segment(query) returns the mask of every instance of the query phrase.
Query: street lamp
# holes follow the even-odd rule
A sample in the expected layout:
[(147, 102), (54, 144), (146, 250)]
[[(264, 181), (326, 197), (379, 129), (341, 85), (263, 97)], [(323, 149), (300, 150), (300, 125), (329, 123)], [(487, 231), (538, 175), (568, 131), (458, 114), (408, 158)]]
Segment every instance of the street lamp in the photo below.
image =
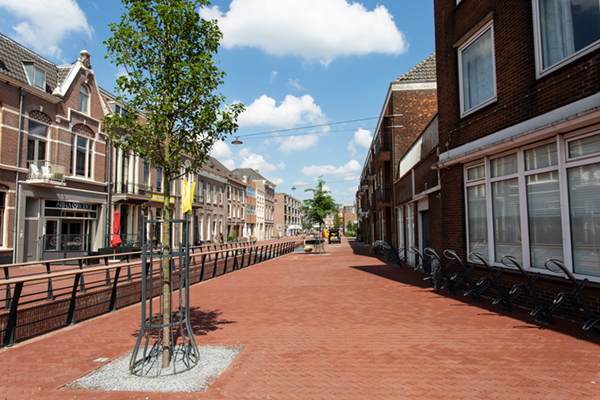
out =
[(238, 139), (240, 138), (237, 135), (236, 138), (232, 143), (234, 146), (238, 147), (242, 144), (244, 143)]

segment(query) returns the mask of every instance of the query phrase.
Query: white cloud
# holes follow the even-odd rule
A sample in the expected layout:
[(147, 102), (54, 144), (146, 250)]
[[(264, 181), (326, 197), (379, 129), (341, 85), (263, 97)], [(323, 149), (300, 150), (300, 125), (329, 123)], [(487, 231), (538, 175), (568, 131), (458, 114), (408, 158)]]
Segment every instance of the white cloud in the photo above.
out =
[(231, 170), (235, 169), (235, 162), (233, 157), (233, 153), (227, 144), (223, 141), (216, 141), (211, 150), (210, 155), (214, 157), (229, 169)]
[(305, 91), (305, 89), (301, 84), (300, 86), (299, 81), (298, 79), (292, 80), (291, 77), (288, 81), (288, 86), (291, 86), (301, 91)]
[(16, 32), (15, 39), (19, 42), (39, 53), (46, 56), (60, 58), (62, 54), (58, 44), (67, 36), (72, 33), (85, 33), (88, 38), (92, 36), (93, 29), (88, 23), (85, 15), (75, 0), (55, 0), (51, 1), (43, 0), (0, 0), (0, 8), (11, 14), (16, 23), (12, 28)]
[(276, 185), (280, 185), (284, 183), (284, 180), (281, 178), (278, 177), (274, 178), (270, 178), (269, 181)]
[(278, 138), (273, 139), (280, 144), (279, 151), (286, 153), (290, 153), (296, 151), (305, 150), (312, 147), (316, 146), (319, 140), (319, 136), (315, 134), (311, 134), (307, 135), (295, 136), (294, 135), (286, 137)]
[(363, 55), (374, 53), (397, 54), (405, 52), (408, 46), (405, 38), (394, 23), (393, 17), (385, 7), (380, 5), (369, 11), (360, 3), (350, 3), (346, 0), (308, 0), (298, 1), (266, 0), (232, 0), (228, 12), (224, 13), (217, 6), (202, 9), (199, 14), (206, 19), (217, 19), (224, 36), (221, 43), (225, 48), (242, 47), (255, 47), (274, 55), (295, 55), (310, 61), (318, 61), (326, 66), (338, 56)]
[(283, 161), (278, 164), (277, 163), (277, 167), (281, 170), (285, 169), (285, 164)]
[(341, 177), (347, 176), (349, 179), (351, 174), (354, 176), (363, 169), (357, 161), (353, 159), (344, 165), (340, 167), (336, 167), (332, 165), (328, 165), (308, 166), (303, 167), (301, 171), (304, 175), (309, 176), (318, 176), (322, 175), (329, 174)]
[(371, 144), (372, 139), (371, 132), (365, 129), (359, 128), (354, 134), (354, 138), (348, 144), (348, 149), (350, 157), (355, 157), (357, 150), (355, 145), (357, 144), (362, 147), (369, 148)]
[(261, 175), (270, 173), (277, 170), (276, 166), (267, 162), (262, 155), (257, 154), (253, 153), (243, 159), (241, 166), (243, 168), (251, 168), (258, 171)]
[(270, 75), (269, 83), (270, 81), (270, 83), (274, 83), (276, 80), (278, 73), (278, 71), (272, 71)]
[(246, 111), (239, 116), (238, 122), (241, 127), (258, 126), (270, 126), (282, 128), (290, 128), (305, 124), (315, 124), (323, 122), (325, 118), (320, 106), (316, 105), (312, 96), (307, 94), (299, 98), (292, 95), (287, 95), (282, 103), (277, 107), (276, 100), (266, 95), (262, 96), (246, 107)]
[(361, 146), (365, 148), (369, 148), (371, 144), (373, 138), (370, 131), (360, 128), (354, 134), (354, 142)]

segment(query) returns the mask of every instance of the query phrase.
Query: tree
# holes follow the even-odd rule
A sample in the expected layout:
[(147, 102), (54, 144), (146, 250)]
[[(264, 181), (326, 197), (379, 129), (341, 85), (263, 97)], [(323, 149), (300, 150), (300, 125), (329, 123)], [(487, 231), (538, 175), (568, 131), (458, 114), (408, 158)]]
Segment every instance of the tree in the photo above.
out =
[(338, 229), (343, 226), (343, 222), (340, 219), (339, 214), (337, 211), (334, 215), (333, 220), (333, 227), (337, 229)]
[(355, 231), (355, 225), (352, 221), (348, 221), (347, 225), (346, 226), (346, 231), (348, 232)]
[[(198, 9), (211, 4), (206, 0), (123, 0), (125, 11), (119, 23), (110, 25), (113, 36), (104, 43), (114, 64), (125, 69), (126, 74), (117, 79), (118, 100), (125, 104), (130, 112), (112, 116), (104, 121), (111, 140), (125, 151), (132, 151), (142, 158), (151, 160), (155, 168), (161, 169), (164, 177), (163, 194), (164, 202), (162, 219), (171, 219), (169, 208), (171, 193), (171, 182), (188, 173), (196, 173), (207, 159), (210, 150), (214, 143), (237, 130), (237, 118), (244, 108), (242, 104), (225, 105), (225, 96), (213, 93), (223, 82), (225, 73), (218, 68), (212, 58), (217, 52), (222, 35), (215, 21), (208, 21), (200, 18)], [(170, 273), (171, 264), (168, 258), (164, 258), (162, 266), (163, 324), (170, 324), (171, 306), (169, 294), (171, 290)], [(163, 224), (163, 255), (171, 255), (171, 233), (169, 224)], [(163, 368), (169, 366), (171, 350), (170, 338), (165, 327), (163, 347)], [(194, 160), (188, 167), (184, 166), (181, 159), (184, 154)], [(141, 124), (138, 119), (138, 112), (143, 112), (148, 123)]]
[(305, 189), (305, 192), (313, 192), (313, 197), (309, 199), (303, 200), (302, 210), (304, 213), (306, 220), (313, 224), (318, 224), (321, 231), (325, 217), (329, 214), (338, 212), (339, 206), (329, 194), (331, 192), (324, 189), (325, 182), (320, 175), (317, 186), (313, 189)]

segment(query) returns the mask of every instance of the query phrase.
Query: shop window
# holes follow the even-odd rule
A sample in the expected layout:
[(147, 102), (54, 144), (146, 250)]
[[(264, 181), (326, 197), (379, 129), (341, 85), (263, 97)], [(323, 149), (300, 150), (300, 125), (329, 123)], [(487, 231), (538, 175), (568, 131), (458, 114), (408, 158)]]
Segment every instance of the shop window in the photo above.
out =
[(534, 0), (534, 16), (536, 32), (536, 45), (539, 69), (538, 73), (542, 74), (560, 67), (571, 61), (600, 47), (600, 3), (596, 0)]
[(491, 21), (478, 32), (470, 39), (458, 49), (459, 57), (459, 73), (461, 104), (461, 115), (466, 115), (496, 100), (495, 66), (494, 49), (493, 26)]
[(600, 182), (600, 162), (568, 169), (568, 179), (571, 227), (571, 234), (573, 250), (573, 258), (574, 272), (587, 275), (600, 276), (600, 255), (598, 249), (600, 249), (600, 198), (599, 194)]

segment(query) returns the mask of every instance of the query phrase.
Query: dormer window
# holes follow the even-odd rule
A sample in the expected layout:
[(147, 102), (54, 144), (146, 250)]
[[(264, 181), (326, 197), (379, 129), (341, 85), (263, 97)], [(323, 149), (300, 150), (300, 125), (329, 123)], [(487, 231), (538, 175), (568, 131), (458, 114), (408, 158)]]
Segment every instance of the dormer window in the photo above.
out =
[(79, 94), (79, 111), (86, 113), (88, 112), (89, 106), (89, 89), (84, 85), (80, 85)]
[(46, 71), (33, 63), (29, 62), (30, 63), (24, 63), (25, 70), (30, 84), (31, 85), (45, 91), (46, 87)]

